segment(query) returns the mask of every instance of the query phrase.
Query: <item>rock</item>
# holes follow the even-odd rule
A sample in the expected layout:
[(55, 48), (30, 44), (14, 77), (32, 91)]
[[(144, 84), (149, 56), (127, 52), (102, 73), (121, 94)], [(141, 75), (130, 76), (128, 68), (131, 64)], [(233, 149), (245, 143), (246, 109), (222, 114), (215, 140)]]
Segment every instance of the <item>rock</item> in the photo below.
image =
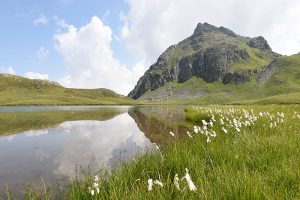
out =
[(257, 79), (257, 83), (259, 86), (265, 83), (277, 70), (281, 65), (279, 61), (276, 59), (274, 59), (270, 64), (259, 73)]
[(225, 84), (229, 84), (232, 80), (234, 76), (235, 75), (231, 72), (229, 72), (225, 74), (222, 81), (224, 85)]
[(222, 79), (230, 64), (240, 60), (249, 58), (247, 51), (243, 49), (239, 49), (236, 45), (233, 45), (224, 43), (218, 46), (209, 48), (187, 57), (181, 59), (179, 63), (179, 67), (178, 82), (184, 82), (193, 76), (197, 76), (202, 78), (207, 82), (211, 82)]
[(257, 37), (256, 37), (249, 40), (247, 44), (251, 47), (260, 49), (264, 51), (272, 51), (271, 47), (269, 45), (265, 39), (266, 38), (264, 38), (261, 36)]
[(251, 81), (251, 77), (253, 76), (253, 72), (250, 70), (246, 70), (248, 71), (234, 72), (235, 73), (230, 72), (226, 73), (223, 78), (223, 81), (222, 79), (223, 84), (227, 84), (232, 83), (239, 84), (249, 82)]

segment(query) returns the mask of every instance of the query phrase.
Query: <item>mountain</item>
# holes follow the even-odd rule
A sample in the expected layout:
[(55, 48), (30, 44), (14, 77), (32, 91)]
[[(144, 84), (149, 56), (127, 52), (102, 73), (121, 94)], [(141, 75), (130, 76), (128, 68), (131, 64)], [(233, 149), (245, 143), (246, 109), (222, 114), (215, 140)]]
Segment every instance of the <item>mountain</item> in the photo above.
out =
[(57, 83), (52, 81), (35, 79), (33, 80), (18, 76), (6, 74), (0, 74), (0, 105), (91, 105), (114, 104), (131, 104), (133, 101), (126, 97), (107, 89), (81, 89), (65, 88)]
[[(216, 27), (207, 23), (203, 24), (199, 23), (191, 36), (175, 45), (170, 46), (146, 72), (139, 80), (134, 89), (130, 92), (128, 96), (134, 99), (150, 101), (175, 101), (196, 99), (199, 102), (210, 103), (230, 102), (264, 98), (285, 93), (296, 93), (300, 91), (299, 78), (299, 54), (290, 57), (282, 56), (280, 54), (273, 52), (266, 40), (261, 36), (252, 38), (241, 36), (226, 28), (222, 27)], [(280, 78), (280, 82), (275, 82)]]

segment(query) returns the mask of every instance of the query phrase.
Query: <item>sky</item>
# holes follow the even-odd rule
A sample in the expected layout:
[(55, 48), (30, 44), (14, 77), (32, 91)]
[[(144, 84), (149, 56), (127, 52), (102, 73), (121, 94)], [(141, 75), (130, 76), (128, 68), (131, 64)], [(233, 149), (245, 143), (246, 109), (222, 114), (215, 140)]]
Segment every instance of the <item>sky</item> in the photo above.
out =
[(218, 26), (224, 26), (241, 35), (253, 37), (263, 35), (274, 51), (286, 55), (290, 55), (300, 52), (300, 0), (225, 0), (88, 0), (1, 0), (0, 5), (0, 73), (8, 73), (31, 78), (46, 79), (56, 81), (65, 87), (80, 88), (107, 88), (126, 95), (133, 89), (137, 81), (162, 52), (171, 45), (179, 42), (192, 34), (197, 24), (206, 22)]

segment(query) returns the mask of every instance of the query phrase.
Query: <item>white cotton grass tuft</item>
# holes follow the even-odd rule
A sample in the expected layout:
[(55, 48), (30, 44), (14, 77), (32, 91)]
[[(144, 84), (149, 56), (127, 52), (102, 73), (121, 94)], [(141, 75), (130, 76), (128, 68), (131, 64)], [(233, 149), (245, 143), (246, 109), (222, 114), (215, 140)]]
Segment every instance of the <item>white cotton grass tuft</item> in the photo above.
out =
[(99, 184), (95, 182), (93, 185), (94, 189), (95, 188), (99, 187)]
[(163, 187), (163, 183), (157, 180), (156, 179), (153, 183), (162, 187)]
[(92, 196), (94, 196), (95, 192), (93, 189), (92, 189), (90, 193), (91, 193)]
[(156, 149), (159, 150), (160, 150), (159, 146), (155, 143), (152, 144), (154, 144)]
[(152, 179), (148, 179), (147, 183), (148, 181), (148, 191), (152, 191), (153, 189), (153, 180)]
[(174, 177), (174, 186), (179, 190), (180, 190), (179, 181), (178, 175), (177, 173)]
[(99, 181), (99, 177), (97, 175), (94, 177), (94, 181), (97, 182)]
[(194, 132), (197, 133), (199, 132), (199, 130), (197, 126), (194, 126)]
[(222, 129), (224, 133), (228, 133), (228, 132), (223, 126)]
[(188, 130), (187, 132), (186, 132), (189, 137), (192, 138), (192, 136), (189, 132)]
[(98, 194), (100, 193), (99, 182), (99, 178), (96, 174), (96, 176), (94, 176), (94, 181), (92, 185), (92, 187), (88, 187), (88, 189), (89, 193), (93, 196), (94, 196), (96, 192)]
[(189, 171), (186, 167), (185, 171), (186, 169), (186, 173), (184, 177), (182, 178), (185, 179), (186, 179), (188, 186), (191, 192), (192, 191), (196, 191), (197, 189), (195, 185), (191, 179), (190, 174), (189, 176)]
[(169, 134), (173, 137), (176, 135), (174, 133), (170, 131)]

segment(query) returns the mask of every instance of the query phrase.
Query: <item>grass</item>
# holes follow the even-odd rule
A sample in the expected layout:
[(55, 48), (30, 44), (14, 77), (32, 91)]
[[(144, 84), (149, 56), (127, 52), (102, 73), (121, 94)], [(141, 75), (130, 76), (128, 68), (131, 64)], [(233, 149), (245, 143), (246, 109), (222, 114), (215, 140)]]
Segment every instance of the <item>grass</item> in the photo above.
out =
[(245, 49), (248, 53), (249, 54), (249, 58), (244, 60), (242, 59), (237, 62), (234, 63), (229, 66), (229, 71), (232, 72), (242, 71), (258, 69), (262, 69), (262, 68), (267, 66), (272, 60), (272, 57), (268, 54), (270, 53), (260, 50), (261, 49), (252, 48), (247, 45), (243, 43), (242, 43), (238, 45), (241, 49)]
[(0, 74), (0, 105), (116, 105), (133, 104), (134, 101), (128, 98), (118, 94), (110, 90), (106, 89), (79, 89), (65, 88), (61, 86), (48, 81), (40, 80), (32, 80), (17, 76), (13, 75)]
[[(109, 170), (79, 170), (78, 176), (70, 182), (69, 186), (59, 193), (63, 193), (62, 198), (71, 199), (201, 199), (300, 199), (300, 162), (299, 158), (300, 148), (300, 107), (296, 105), (278, 105), (258, 106), (252, 105), (250, 106), (216, 106), (194, 107), (186, 110), (186, 117), (202, 130), (203, 124), (198, 122), (203, 119), (207, 120), (207, 116), (215, 120), (213, 127), (207, 126), (208, 134), (192, 133), (192, 138), (187, 137), (179, 141), (175, 139), (179, 136), (169, 136), (170, 144), (162, 147), (158, 150), (150, 150), (144, 155), (133, 156), (130, 162), (120, 162), (120, 167)], [(180, 181), (180, 191), (173, 184), (174, 177), (177, 173), (181, 179), (185, 174), (185, 168), (189, 168), (189, 174), (197, 188), (195, 192), (189, 191), (186, 181)], [(93, 196), (89, 193), (88, 187), (92, 187), (96, 173), (100, 178), (99, 184), (100, 193)], [(165, 185), (162, 187), (155, 185), (153, 191), (147, 191), (147, 182), (149, 178), (160, 181)], [(241, 125), (239, 133), (229, 120), (244, 123), (254, 121), (254, 125)], [(42, 194), (33, 199), (41, 199), (48, 195)], [(218, 134), (211, 138), (212, 129)], [(227, 129), (228, 133), (222, 132), (222, 126)], [(225, 125), (220, 124), (221, 117), (225, 121)], [(207, 135), (210, 136), (211, 142), (207, 142)], [(275, 128), (269, 126), (274, 124), (278, 121)]]

